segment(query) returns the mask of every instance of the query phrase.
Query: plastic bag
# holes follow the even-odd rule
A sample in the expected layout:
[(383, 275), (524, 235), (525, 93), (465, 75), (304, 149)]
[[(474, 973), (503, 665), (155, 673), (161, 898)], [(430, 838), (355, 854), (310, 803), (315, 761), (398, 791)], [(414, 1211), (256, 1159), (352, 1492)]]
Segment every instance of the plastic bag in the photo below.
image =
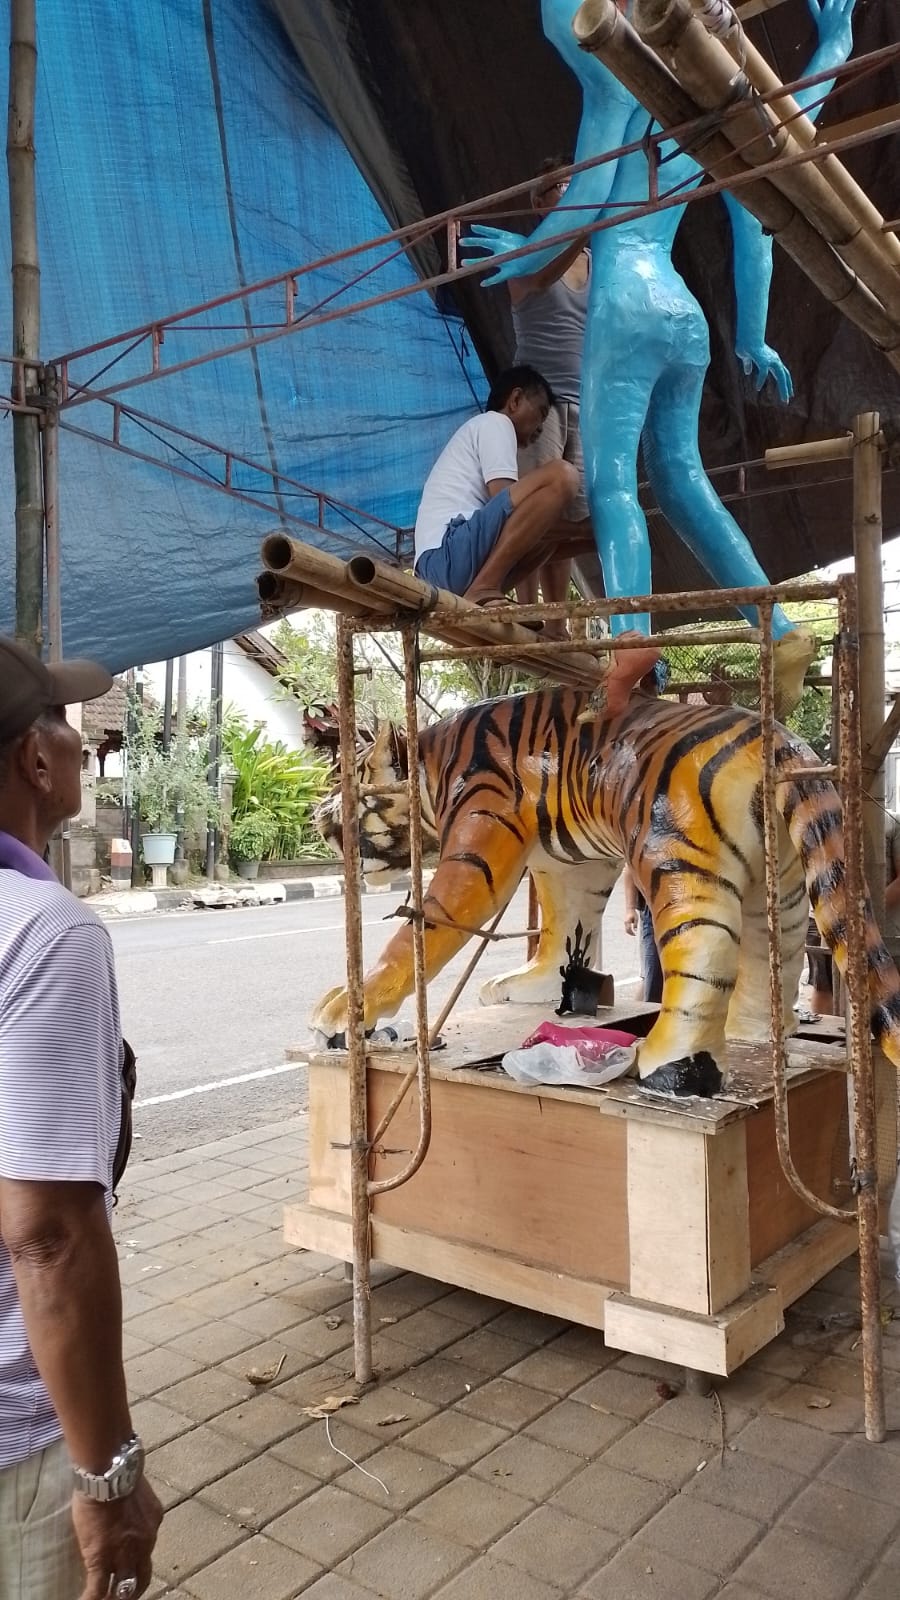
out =
[(637, 1053), (634, 1046), (610, 1046), (600, 1058), (586, 1058), (577, 1046), (540, 1042), (503, 1055), (501, 1064), (504, 1071), (519, 1083), (596, 1088), (625, 1075), (634, 1065)]
[(636, 1035), (621, 1030), (591, 1026), (565, 1027), (546, 1020), (523, 1042), (521, 1049), (527, 1049), (541, 1042), (565, 1047), (574, 1046), (585, 1061), (604, 1061), (612, 1047), (630, 1048), (636, 1041)]

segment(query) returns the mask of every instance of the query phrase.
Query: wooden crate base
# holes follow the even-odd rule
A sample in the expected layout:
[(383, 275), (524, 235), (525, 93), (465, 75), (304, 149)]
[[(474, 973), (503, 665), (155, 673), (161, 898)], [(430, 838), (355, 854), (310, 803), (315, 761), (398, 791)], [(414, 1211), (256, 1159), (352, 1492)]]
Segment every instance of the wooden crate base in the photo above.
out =
[[(409, 1184), (374, 1198), (371, 1223), (371, 1259), (605, 1331), (609, 1345), (723, 1376), (732, 1372), (783, 1329), (785, 1308), (857, 1249), (854, 1224), (820, 1220), (791, 1191), (778, 1166), (765, 1047), (734, 1052), (728, 1091), (710, 1102), (650, 1096), (631, 1081), (599, 1091), (525, 1087), (473, 1068), (518, 1043), (541, 1018), (529, 1007), (486, 1008), (461, 1017), (432, 1064), (433, 1136), (426, 1162)], [(310, 1055), (310, 1202), (285, 1208), (285, 1236), (290, 1243), (346, 1260), (352, 1259), (346, 1057), (331, 1053)], [(841, 1040), (792, 1047), (789, 1095), (794, 1160), (812, 1191), (833, 1204), (847, 1205), (846, 1058)], [(417, 1137), (418, 1107), (412, 1093), (401, 1108), (372, 1166), (373, 1178), (386, 1178), (404, 1168)], [(410, 1061), (408, 1051), (372, 1052), (368, 1074), (370, 1127), (378, 1119)], [(882, 1102), (896, 1103), (896, 1073), (878, 1070)]]

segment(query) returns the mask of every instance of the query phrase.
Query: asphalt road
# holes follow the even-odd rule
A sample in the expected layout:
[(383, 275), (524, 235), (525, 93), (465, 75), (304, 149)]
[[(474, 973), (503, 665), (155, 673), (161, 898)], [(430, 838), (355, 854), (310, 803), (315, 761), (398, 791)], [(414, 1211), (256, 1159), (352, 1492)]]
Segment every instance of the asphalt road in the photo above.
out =
[[(116, 953), (124, 1031), (137, 1052), (139, 1068), (134, 1162), (166, 1155), (293, 1114), (306, 1103), (305, 1069), (284, 1062), (285, 1047), (307, 1039), (306, 1017), (321, 992), (344, 980), (344, 900), (301, 900), (270, 908), (162, 914), (109, 925)], [(622, 932), (622, 892), (618, 886), (605, 918), (603, 966), (622, 984), (637, 977), (637, 943)], [(384, 920), (398, 901), (380, 894), (363, 901), (365, 960), (372, 961), (397, 924)], [(520, 963), (524, 948), (517, 940), (488, 948), (459, 1005), (476, 1006), (479, 983)], [(429, 987), (430, 1010), (435, 1015), (471, 954), (471, 943)], [(513, 900), (501, 928), (514, 930), (527, 927), (525, 890)], [(407, 1004), (400, 1021), (412, 1025), (413, 1009)]]

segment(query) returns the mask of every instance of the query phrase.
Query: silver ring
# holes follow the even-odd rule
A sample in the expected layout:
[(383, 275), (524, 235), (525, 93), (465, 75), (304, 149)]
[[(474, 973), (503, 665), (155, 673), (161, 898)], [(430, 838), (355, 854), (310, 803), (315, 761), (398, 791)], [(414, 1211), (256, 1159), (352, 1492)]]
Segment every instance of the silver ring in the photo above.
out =
[(114, 1592), (115, 1600), (134, 1600), (137, 1590), (137, 1578), (133, 1576), (129, 1576), (120, 1580), (116, 1585)]

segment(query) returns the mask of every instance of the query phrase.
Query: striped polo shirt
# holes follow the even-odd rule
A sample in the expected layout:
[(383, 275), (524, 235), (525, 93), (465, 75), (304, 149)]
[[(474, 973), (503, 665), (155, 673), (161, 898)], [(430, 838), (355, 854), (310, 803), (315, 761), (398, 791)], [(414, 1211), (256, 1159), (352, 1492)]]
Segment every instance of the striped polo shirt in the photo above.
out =
[[(121, 1036), (113, 956), (108, 934), (95, 915), (64, 888), (36, 854), (7, 834), (0, 832), (0, 1176), (13, 1180), (93, 1182), (102, 1186), (111, 1200), (112, 1168), (121, 1118)], [(31, 1354), (8, 1251), (0, 1239), (0, 1468), (18, 1463), (61, 1436), (61, 1427)]]

